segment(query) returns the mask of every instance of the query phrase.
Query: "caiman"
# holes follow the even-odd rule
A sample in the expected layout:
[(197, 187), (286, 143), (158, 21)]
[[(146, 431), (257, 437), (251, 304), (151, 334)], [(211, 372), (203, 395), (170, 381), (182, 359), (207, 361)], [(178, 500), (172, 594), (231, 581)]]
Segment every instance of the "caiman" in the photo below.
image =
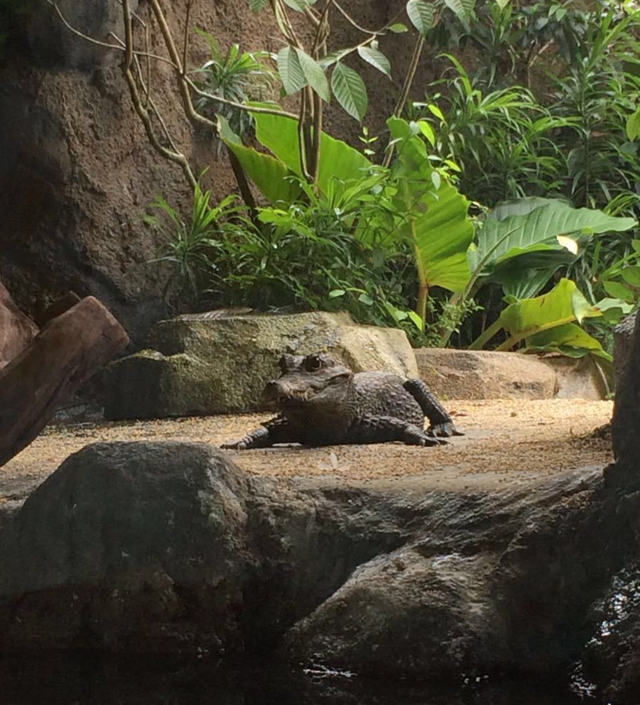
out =
[[(262, 397), (267, 405), (278, 410), (279, 414), (238, 441), (223, 444), (222, 448), (239, 450), (268, 447), (278, 444), (298, 443), (309, 446), (377, 443), (399, 441), (412, 445), (431, 446), (443, 443), (442, 438), (462, 434), (454, 425), (451, 417), (422, 381), (418, 379), (403, 380), (399, 376), (382, 372), (365, 372), (355, 373), (345, 364), (324, 353), (304, 356), (284, 355), (280, 361), (281, 375), (267, 384)], [(431, 424), (424, 430), (425, 415)]]

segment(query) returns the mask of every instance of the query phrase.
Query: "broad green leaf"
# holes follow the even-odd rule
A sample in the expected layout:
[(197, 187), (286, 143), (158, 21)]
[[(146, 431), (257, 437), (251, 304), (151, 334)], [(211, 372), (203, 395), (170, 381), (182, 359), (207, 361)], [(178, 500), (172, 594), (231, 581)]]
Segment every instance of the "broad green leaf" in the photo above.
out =
[[(562, 201), (547, 201), (547, 199), (523, 199), (524, 204), (513, 203), (512, 208), (520, 206), (525, 213), (521, 215), (510, 215), (504, 218), (505, 205), (498, 214), (499, 220), (493, 215), (497, 207), (486, 219), (483, 228), (478, 231), (478, 246), (480, 266), (483, 272), (504, 261), (537, 250), (561, 250), (566, 246), (557, 241), (559, 236), (571, 236), (588, 235), (610, 231), (623, 232), (637, 225), (634, 219), (610, 216), (598, 210), (583, 209), (575, 209)], [(527, 208), (535, 204), (539, 206), (525, 212)]]
[(433, 23), (434, 7), (432, 3), (425, 0), (409, 0), (406, 7), (407, 13), (411, 22), (421, 35), (426, 35)]
[(444, 115), (438, 106), (431, 104), (427, 104), (427, 108), (435, 117), (439, 119), (442, 124), (446, 122)]
[(640, 133), (640, 106), (631, 116), (628, 120), (626, 126), (626, 133), (629, 140), (633, 141), (637, 138)]
[(267, 4), (268, 0), (249, 0), (250, 7), (253, 12), (257, 12), (259, 11)]
[(621, 272), (622, 277), (624, 281), (634, 287), (639, 288), (640, 286), (640, 267), (636, 266), (629, 266), (623, 268)]
[(339, 63), (333, 68), (331, 84), (335, 97), (347, 113), (361, 122), (367, 110), (368, 102), (366, 87), (364, 82), (357, 72), (343, 64)]
[(362, 46), (358, 48), (358, 53), (362, 59), (386, 75), (391, 79), (391, 66), (388, 58), (379, 50), (370, 46)]
[(422, 134), (424, 135), (431, 145), (433, 147), (436, 141), (434, 130), (428, 122), (424, 120), (418, 120), (418, 125)]
[(285, 90), (288, 95), (293, 94), (305, 87), (308, 82), (300, 62), (296, 49), (290, 46), (285, 46), (278, 52), (277, 59), (277, 68)]
[(624, 316), (629, 314), (634, 309), (633, 305), (617, 298), (604, 298), (595, 305), (602, 312), (604, 319), (609, 323), (617, 324)]
[[(372, 164), (362, 153), (343, 142), (335, 139), (323, 132), (321, 137), (320, 160), (318, 175), (318, 185), (325, 194), (335, 178), (344, 181), (359, 179), (372, 168)], [(256, 126), (256, 137), (261, 144), (268, 149), (292, 171), (302, 177), (299, 152), (299, 140), (298, 121), (284, 116), (253, 113)]]
[(436, 194), (431, 178), (434, 170), (424, 152), (424, 143), (420, 136), (413, 134), (410, 125), (402, 119), (390, 118), (387, 122), (393, 138), (399, 140), (396, 145), (398, 157), (394, 168), (398, 181), (399, 192), (397, 201), (400, 208), (404, 210), (405, 221), (400, 230), (413, 247), (421, 280), (429, 287), (440, 286), (454, 292), (463, 290), (471, 275), (466, 253), (473, 240), (474, 228), (467, 215), (469, 203), (444, 177)]
[(333, 289), (335, 290), (331, 290), (328, 294), (329, 298), (334, 298), (341, 297), (345, 295), (346, 291), (342, 289)]
[[(551, 279), (556, 272), (565, 264), (561, 260), (545, 267), (539, 267), (527, 266), (528, 257), (526, 255), (511, 263), (512, 266), (498, 267), (487, 280), (500, 284), (505, 295), (514, 297), (519, 300), (536, 296)], [(551, 254), (549, 253), (535, 253), (539, 254)]]
[(526, 215), (540, 207), (563, 202), (570, 207), (570, 203), (559, 199), (552, 199), (540, 197), (525, 197), (523, 198), (500, 202), (490, 211), (490, 217), (495, 220), (504, 220), (507, 216)]
[(625, 284), (619, 282), (606, 280), (601, 282), (606, 292), (612, 297), (620, 299), (628, 303), (633, 303), (635, 296), (633, 291)]
[(405, 33), (409, 30), (408, 29), (406, 25), (402, 23), (395, 23), (391, 25), (390, 25), (388, 29), (393, 33), (399, 34), (401, 33)]
[(504, 9), (509, 4), (510, 0), (496, 0), (497, 3), (501, 10)]
[(297, 48), (295, 49), (304, 77), (313, 90), (326, 102), (330, 102), (330, 93), (329, 84), (322, 68), (314, 59), (303, 51)]
[(226, 119), (219, 114), (218, 118), (221, 126), (220, 135), (223, 141), (235, 155), (245, 172), (269, 201), (274, 204), (283, 203), (289, 204), (295, 201), (300, 195), (300, 188), (295, 182), (287, 178), (294, 174), (279, 160), (270, 155), (261, 153), (254, 149), (243, 145), (237, 136), (232, 132)]
[(600, 342), (575, 323), (568, 323), (533, 335), (527, 339), (525, 352), (559, 352), (570, 357), (580, 358), (590, 353), (611, 361), (611, 356), (604, 351)]
[(444, 0), (445, 4), (455, 13), (458, 18), (464, 21), (468, 19), (473, 11), (475, 4), (475, 0)]
[[(577, 288), (576, 283), (564, 277), (550, 292), (534, 298), (525, 299), (511, 304), (503, 310), (497, 322), (492, 327), (494, 335), (503, 327), (509, 334), (510, 338), (497, 349), (508, 350), (522, 340), (552, 328), (574, 322), (580, 323), (584, 318), (600, 316), (601, 312), (587, 301)], [(483, 336), (470, 347), (475, 348)]]

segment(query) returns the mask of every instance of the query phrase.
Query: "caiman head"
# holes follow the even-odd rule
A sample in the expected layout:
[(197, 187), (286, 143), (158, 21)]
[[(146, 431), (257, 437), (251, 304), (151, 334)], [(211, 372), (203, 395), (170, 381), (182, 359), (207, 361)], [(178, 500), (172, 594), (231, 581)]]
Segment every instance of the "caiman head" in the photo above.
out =
[(350, 368), (326, 354), (312, 354), (305, 356), (297, 356), (286, 354), (280, 360), (281, 375), (267, 384), (263, 394), (263, 399), (267, 404), (284, 412), (289, 412), (312, 410), (330, 412), (334, 409), (338, 409), (347, 398), (352, 388), (353, 372)]

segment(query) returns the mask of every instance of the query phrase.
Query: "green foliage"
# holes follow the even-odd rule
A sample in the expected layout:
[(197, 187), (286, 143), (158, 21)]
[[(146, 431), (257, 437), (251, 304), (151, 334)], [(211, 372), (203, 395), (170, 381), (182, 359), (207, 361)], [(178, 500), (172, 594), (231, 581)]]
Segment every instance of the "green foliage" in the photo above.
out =
[(392, 186), (396, 192), (394, 204), (399, 221), (398, 234), (413, 248), (418, 272), (419, 292), (417, 311), (423, 321), (427, 318), (426, 303), (428, 291), (432, 286), (440, 286), (451, 291), (461, 291), (469, 281), (470, 273), (466, 253), (473, 239), (474, 229), (467, 215), (469, 203), (431, 164), (427, 156), (419, 125), (392, 117), (388, 122), (391, 134), (395, 141), (398, 157), (391, 174)]
[[(256, 136), (260, 143), (269, 150), (280, 162), (285, 170), (299, 177), (303, 176), (300, 157), (298, 121), (284, 116), (255, 113)], [(317, 178), (317, 185), (326, 194), (335, 180), (346, 181), (357, 179), (368, 173), (373, 165), (363, 154), (340, 140), (336, 140), (323, 132), (321, 136), (320, 149), (320, 161)], [(259, 161), (247, 167), (248, 176), (262, 189), (261, 183), (268, 179), (261, 172), (263, 165)], [(232, 139), (228, 134), (225, 139), (231, 145)]]
[[(567, 264), (567, 252), (571, 262), (577, 257), (581, 241), (595, 234), (626, 231), (637, 225), (633, 218), (614, 217), (597, 210), (575, 209), (565, 202), (551, 199), (528, 198), (509, 203), (503, 203), (490, 212), (478, 234), (478, 242), (473, 254), (477, 262), (473, 278), (488, 277), (502, 284), (505, 293), (521, 298), (537, 294), (561, 264)], [(513, 276), (513, 262), (527, 256), (527, 270), (541, 272), (541, 276), (523, 280), (516, 261), (516, 276)], [(539, 258), (535, 261), (529, 256), (533, 254)]]
[(610, 356), (602, 349), (601, 344), (575, 323), (581, 323), (585, 317), (596, 317), (602, 315), (598, 309), (590, 305), (577, 288), (575, 283), (567, 279), (562, 279), (551, 291), (538, 297), (525, 299), (515, 302), (506, 307), (496, 322), (479, 338), (469, 348), (477, 350), (502, 329), (507, 330), (509, 338), (499, 346), (497, 350), (509, 350), (522, 340), (526, 340), (527, 345), (536, 350), (547, 349), (551, 346), (556, 350), (578, 356), (593, 352), (610, 360)]
[[(243, 304), (266, 310), (282, 307), (330, 310), (347, 310), (360, 322), (382, 325), (410, 324), (417, 335), (418, 328), (411, 322), (412, 313), (403, 307), (409, 295), (405, 287), (412, 264), (409, 249), (400, 242), (392, 249), (382, 247), (379, 230), (389, 217), (382, 207), (369, 197), (371, 182), (349, 187), (336, 183), (328, 197), (317, 195), (308, 184), (299, 180), (299, 188), (304, 198), (283, 207), (267, 207), (259, 209), (257, 223), (251, 223), (229, 198), (214, 208), (210, 208), (210, 193), (195, 189), (193, 217), (186, 224), (174, 209), (160, 198), (155, 203), (165, 217), (147, 220), (161, 226), (168, 241), (159, 260), (173, 263), (175, 275), (199, 297), (210, 296), (219, 305)], [(366, 214), (366, 237), (361, 240), (353, 236), (354, 223)]]
[[(472, 200), (491, 206), (501, 201), (560, 189), (564, 182), (559, 178), (564, 160), (553, 139), (554, 132), (567, 125), (567, 119), (554, 117), (540, 104), (529, 90), (518, 87), (501, 88), (484, 93), (471, 79), (458, 60), (453, 56), (445, 55), (452, 65), (453, 75), (432, 83), (428, 89), (426, 102), (414, 103), (410, 114), (413, 118), (426, 120), (438, 136), (434, 146), (435, 155), (443, 162), (452, 162), (460, 168), (459, 188)], [(446, 89), (446, 98), (440, 91)]]
[(194, 194), (192, 211), (189, 218), (182, 218), (179, 212), (159, 195), (150, 207), (158, 210), (161, 215), (147, 215), (144, 219), (146, 223), (157, 228), (165, 240), (159, 249), (158, 258), (154, 261), (169, 263), (171, 267), (171, 274), (165, 285), (165, 294), (173, 281), (177, 279), (182, 290), (196, 300), (201, 293), (209, 272), (213, 266), (212, 254), (218, 242), (233, 233), (239, 232), (242, 224), (247, 224), (244, 215), (245, 207), (236, 205), (236, 196), (227, 196), (219, 205), (212, 207), (210, 203), (211, 194), (197, 185)]
[(334, 94), (339, 103), (348, 114), (360, 121), (362, 121), (367, 111), (368, 101), (366, 86), (364, 82), (358, 73), (345, 64), (337, 62), (332, 72), (331, 86)]
[[(232, 45), (226, 52), (222, 52), (216, 39), (210, 34), (196, 27), (197, 34), (206, 40), (212, 57), (195, 71), (201, 77), (195, 84), (203, 91), (237, 103), (244, 103), (251, 100), (266, 100), (274, 90), (275, 82), (274, 72), (266, 63), (270, 55), (267, 51), (243, 53), (237, 44)], [(253, 121), (250, 113), (233, 107), (220, 104), (205, 96), (199, 96), (195, 102), (195, 108), (206, 114), (216, 113), (227, 120), (232, 131), (242, 138), (251, 132)]]
[(593, 207), (602, 207), (622, 192), (634, 189), (640, 180), (640, 162), (636, 146), (625, 139), (627, 117), (633, 113), (640, 86), (638, 55), (640, 44), (633, 36), (633, 20), (629, 17), (616, 22), (614, 12), (608, 12), (601, 21), (590, 24), (576, 61), (569, 65), (567, 73), (556, 79), (555, 102), (550, 108), (556, 115), (568, 118), (568, 129), (562, 134), (562, 150), (567, 156), (568, 194), (576, 204)]

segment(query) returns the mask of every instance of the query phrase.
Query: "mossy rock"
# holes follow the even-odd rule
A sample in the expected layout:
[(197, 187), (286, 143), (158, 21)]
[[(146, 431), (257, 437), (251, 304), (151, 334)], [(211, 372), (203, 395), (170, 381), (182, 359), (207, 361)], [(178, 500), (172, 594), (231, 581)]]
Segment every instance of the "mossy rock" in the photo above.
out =
[(205, 316), (187, 316), (159, 322), (151, 331), (147, 349), (111, 364), (107, 371), (107, 397), (105, 415), (111, 419), (154, 418), (260, 411), (264, 408), (261, 398), (264, 385), (278, 374), (278, 360), (283, 353), (302, 354), (322, 351), (332, 353), (356, 371), (385, 370), (407, 377), (418, 375), (414, 353), (404, 332), (398, 329), (356, 325), (347, 314), (315, 312), (301, 314), (236, 316), (225, 318), (209, 318)]

